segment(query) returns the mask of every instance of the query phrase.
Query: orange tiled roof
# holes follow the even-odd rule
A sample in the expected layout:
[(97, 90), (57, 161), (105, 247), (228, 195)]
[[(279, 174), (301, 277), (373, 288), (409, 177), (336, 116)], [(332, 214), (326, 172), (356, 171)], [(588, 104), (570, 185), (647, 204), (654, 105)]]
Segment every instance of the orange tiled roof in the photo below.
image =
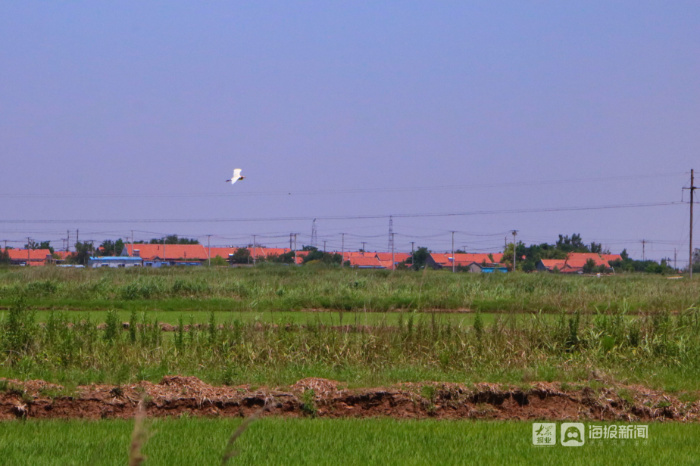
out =
[(10, 259), (14, 261), (25, 261), (29, 258), (30, 261), (42, 261), (46, 260), (47, 256), (51, 256), (50, 250), (46, 249), (35, 249), (31, 250), (23, 249), (7, 249)]
[(568, 254), (566, 261), (567, 265), (574, 267), (583, 267), (588, 260), (592, 259), (595, 263), (596, 267), (597, 266), (605, 265), (603, 266), (609, 267), (608, 263), (600, 254), (596, 253), (575, 253), (573, 252)]
[(573, 267), (567, 264), (564, 267), (560, 269), (560, 273), (578, 273), (583, 271), (582, 267)]
[(581, 271), (585, 265), (589, 260), (593, 260), (596, 266), (601, 266), (610, 267), (608, 260), (622, 259), (619, 255), (606, 255), (595, 253), (572, 253), (574, 252), (568, 254), (567, 259), (545, 259), (541, 260), (542, 264), (549, 270), (553, 270), (556, 266), (562, 273), (571, 273)]
[(375, 257), (376, 253), (372, 252), (352, 251), (345, 251), (344, 254), (346, 258), (359, 257)]
[[(210, 252), (212, 259), (218, 256), (224, 259), (228, 259), (229, 255), (236, 252), (237, 248), (231, 247), (211, 247)], [(205, 252), (208, 252), (208, 250), (205, 246)]]
[(485, 253), (455, 253), (455, 259), (458, 265), (463, 264), (469, 264), (474, 262), (478, 264), (486, 263), (489, 264), (495, 262)]
[[(394, 258), (395, 262), (402, 262), (411, 257), (411, 253), (394, 252)], [(375, 257), (381, 261), (392, 261), (392, 252), (377, 252)]]
[[(286, 248), (269, 248), (257, 247), (255, 253), (256, 251), (256, 257), (266, 257), (264, 258), (283, 255), (293, 250)], [(251, 254), (253, 248), (248, 248), (251, 249)]]
[(544, 266), (550, 271), (555, 269), (556, 268), (560, 270), (561, 271), (566, 265), (566, 260), (564, 259), (542, 259), (541, 261)]
[[(482, 264), (484, 263), (489, 264), (499, 263), (500, 259), (502, 258), (502, 254), (491, 254), (494, 260), (489, 259), (489, 254), (485, 253), (455, 253), (454, 260), (455, 266), (462, 267), (466, 267), (473, 263)], [(439, 253), (431, 253), (432, 260), (443, 267), (451, 267), (453, 262), (452, 259), (452, 255), (448, 253), (443, 254)]]
[(74, 254), (73, 252), (63, 251), (56, 251), (55, 250), (54, 255), (56, 255), (61, 259), (65, 260), (66, 259)]
[(138, 250), (140, 257), (144, 260), (164, 259), (169, 260), (204, 260), (208, 258), (206, 248), (202, 245), (177, 245), (165, 244), (165, 257), (163, 257), (163, 244), (126, 244), (128, 254), (133, 256), (133, 251)]
[(447, 254), (437, 253), (431, 253), (430, 256), (433, 261), (438, 264), (442, 266), (451, 264), (451, 262), (449, 259)]
[(378, 268), (382, 267), (387, 268), (375, 257), (353, 257), (347, 258), (346, 256), (346, 260), (349, 261), (352, 267), (371, 267)]

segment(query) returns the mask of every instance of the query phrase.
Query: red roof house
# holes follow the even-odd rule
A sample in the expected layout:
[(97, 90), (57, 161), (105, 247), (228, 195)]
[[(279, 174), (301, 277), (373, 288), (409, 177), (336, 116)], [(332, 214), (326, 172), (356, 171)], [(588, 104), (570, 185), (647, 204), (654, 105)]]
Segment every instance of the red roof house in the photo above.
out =
[(22, 264), (32, 266), (42, 266), (46, 264), (47, 260), (51, 261), (51, 252), (47, 249), (6, 249), (12, 264)]

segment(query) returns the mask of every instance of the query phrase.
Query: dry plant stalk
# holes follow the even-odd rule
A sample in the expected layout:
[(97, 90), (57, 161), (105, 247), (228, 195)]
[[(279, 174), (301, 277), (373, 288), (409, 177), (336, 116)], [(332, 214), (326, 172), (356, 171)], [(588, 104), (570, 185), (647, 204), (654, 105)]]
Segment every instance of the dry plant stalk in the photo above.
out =
[(255, 420), (262, 415), (262, 413), (268, 409), (266, 400), (265, 405), (243, 421), (230, 437), (222, 457), (222, 466), (226, 465), (230, 459), (238, 454), (238, 451), (233, 449), (234, 443)]
[(146, 411), (145, 409), (146, 397), (145, 393), (142, 395), (137, 408), (134, 419), (134, 429), (132, 433), (129, 456), (129, 466), (137, 466), (143, 463), (146, 458), (141, 452), (141, 448), (150, 437), (145, 425)]

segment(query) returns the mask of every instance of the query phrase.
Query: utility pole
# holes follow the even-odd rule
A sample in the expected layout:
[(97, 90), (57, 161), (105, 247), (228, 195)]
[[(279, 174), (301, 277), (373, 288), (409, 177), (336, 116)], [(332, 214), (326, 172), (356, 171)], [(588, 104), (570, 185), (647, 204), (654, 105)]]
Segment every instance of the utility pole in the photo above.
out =
[(366, 242), (362, 241), (364, 242), (360, 242), (362, 243), (362, 250), (363, 252), (366, 251), (365, 244), (366, 246)]
[(454, 273), (456, 270), (455, 258), (454, 249), (454, 235), (455, 231), (451, 231), (452, 241), (452, 272)]
[(692, 272), (693, 262), (693, 213), (694, 195), (694, 191), (698, 188), (694, 186), (694, 171), (692, 168), (690, 171), (690, 187), (681, 189), (690, 191), (690, 210), (689, 233), (689, 260), (688, 262), (689, 278), (692, 279), (693, 271)]
[(67, 243), (66, 252), (69, 252), (70, 250), (70, 230), (67, 230)]
[(341, 262), (341, 267), (345, 266), (344, 265), (344, 237), (345, 233), (341, 233), (341, 257), (342, 255)]
[(211, 234), (208, 234), (207, 237), (208, 256), (208, 265), (210, 268), (211, 264), (211, 259), (210, 242)]
[(415, 241), (411, 241), (411, 265), (415, 270), (415, 264), (414, 251), (414, 247)]
[(132, 229), (131, 231), (131, 248), (132, 250), (130, 255), (129, 253), (129, 256), (133, 256), (134, 242), (134, 233)]
[(394, 243), (394, 233), (392, 232), (391, 244), (392, 262), (392, 271), (395, 270), (395, 262)]
[(326, 253), (326, 240), (324, 240), (323, 243), (323, 252)]
[(642, 239), (644, 240), (641, 240), (643, 250), (642, 253), (642, 260), (645, 261), (645, 246), (646, 240)]
[(297, 233), (294, 233), (294, 262), (296, 266), (297, 264)]
[(80, 242), (79, 241), (79, 229), (76, 229), (76, 243)]
[(163, 240), (163, 263), (167, 262), (166, 261), (166, 254), (165, 250), (166, 238), (164, 235)]
[(513, 240), (514, 249), (513, 258), (513, 272), (517, 271), (516, 270), (516, 248), (517, 250), (516, 236), (518, 232), (518, 230), (512, 230)]
[(688, 188), (690, 191), (690, 220), (689, 243), (689, 278), (692, 279), (693, 270), (693, 212), (694, 194), (694, 190), (697, 189), (694, 185), (694, 171), (695, 170), (691, 169), (691, 173), (690, 188)]
[(27, 237), (27, 264), (25, 265), (29, 266), (30, 264), (30, 237)]
[(674, 270), (677, 270), (677, 251), (675, 247), (674, 250)]
[(257, 264), (256, 263), (256, 235), (253, 235), (253, 265)]

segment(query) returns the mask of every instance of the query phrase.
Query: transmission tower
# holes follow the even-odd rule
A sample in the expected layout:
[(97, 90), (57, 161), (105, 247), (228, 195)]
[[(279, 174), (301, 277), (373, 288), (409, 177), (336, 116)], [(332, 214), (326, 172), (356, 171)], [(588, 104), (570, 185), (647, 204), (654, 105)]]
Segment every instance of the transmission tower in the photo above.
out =
[(394, 241), (393, 222), (393, 218), (394, 217), (390, 216), (389, 223), (389, 231), (388, 236), (389, 234), (388, 247), (388, 251), (392, 251), (394, 247)]
[(317, 234), (316, 219), (314, 218), (312, 223), (311, 242), (311, 246), (316, 247), (317, 247)]

